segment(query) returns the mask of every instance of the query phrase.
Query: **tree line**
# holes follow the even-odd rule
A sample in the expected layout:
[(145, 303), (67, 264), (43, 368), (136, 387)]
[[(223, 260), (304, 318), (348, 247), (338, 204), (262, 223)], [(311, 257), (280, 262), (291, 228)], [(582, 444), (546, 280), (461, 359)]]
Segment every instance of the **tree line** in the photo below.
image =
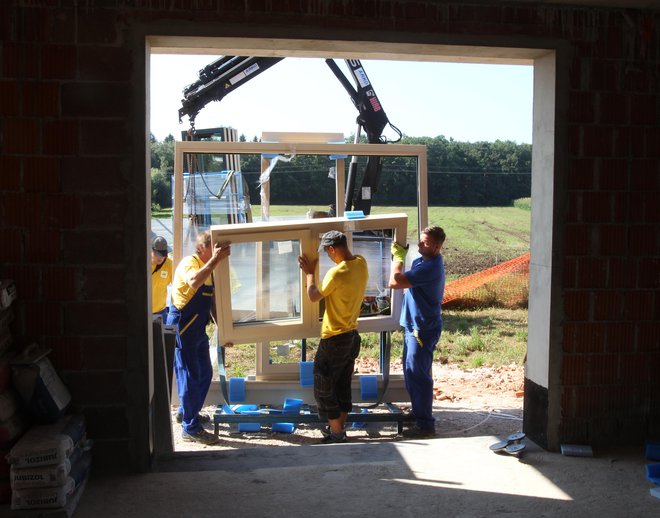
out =
[[(520, 144), (510, 141), (480, 142), (462, 142), (438, 136), (434, 137), (403, 137), (400, 144), (421, 144), (427, 147), (428, 193), (429, 204), (433, 206), (510, 206), (515, 199), (531, 196), (531, 144)], [(334, 181), (331, 177), (335, 162), (326, 156), (316, 155), (298, 155), (290, 162), (277, 164), (272, 173), (270, 184), (270, 204), (311, 205), (330, 205), (334, 200)], [(384, 157), (377, 191), (373, 197), (375, 205), (410, 206), (417, 204), (416, 159), (408, 157)], [(171, 181), (174, 163), (174, 138), (170, 135), (160, 142), (151, 136), (151, 150), (152, 205), (162, 208), (171, 207)], [(249, 187), (251, 203), (259, 203), (259, 177), (261, 173), (261, 155), (241, 155), (241, 171)], [(224, 157), (205, 156), (190, 166), (194, 172), (220, 171), (224, 169)], [(366, 163), (366, 156), (358, 159), (356, 190), (359, 186)]]

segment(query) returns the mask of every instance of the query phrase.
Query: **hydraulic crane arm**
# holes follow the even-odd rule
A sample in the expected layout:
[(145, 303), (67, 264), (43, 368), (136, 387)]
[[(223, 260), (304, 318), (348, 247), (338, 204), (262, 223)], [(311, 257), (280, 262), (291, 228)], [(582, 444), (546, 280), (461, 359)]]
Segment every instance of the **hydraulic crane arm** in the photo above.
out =
[[(199, 80), (185, 88), (183, 92), (182, 106), (179, 110), (179, 122), (187, 114), (193, 131), (196, 116), (209, 102), (221, 100), (229, 93), (285, 58), (264, 57), (225, 56), (208, 65), (199, 72)], [(388, 141), (381, 135), (388, 124), (401, 138), (401, 132), (390, 123), (359, 60), (345, 60), (355, 83), (354, 87), (332, 59), (326, 59), (325, 62), (346, 90), (359, 113), (356, 122), (358, 126), (354, 142), (359, 143), (361, 128), (366, 132), (368, 143), (385, 143)], [(382, 157), (369, 156), (367, 165), (355, 203), (353, 203), (357, 165), (357, 157), (353, 157), (349, 169), (344, 210), (362, 210), (366, 216), (370, 213), (372, 196), (377, 191), (382, 165)]]

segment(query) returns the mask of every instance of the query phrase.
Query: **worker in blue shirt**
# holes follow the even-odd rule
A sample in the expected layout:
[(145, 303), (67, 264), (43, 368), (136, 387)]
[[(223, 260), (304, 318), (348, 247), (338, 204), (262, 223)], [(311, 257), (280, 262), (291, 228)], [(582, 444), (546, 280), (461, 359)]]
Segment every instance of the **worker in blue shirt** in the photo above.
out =
[(435, 436), (435, 419), (433, 415), (433, 389), (432, 366), (434, 351), (442, 330), (442, 322), (441, 309), (445, 283), (445, 272), (441, 250), (446, 237), (443, 228), (436, 226), (423, 229), (418, 245), (419, 257), (413, 260), (411, 267), (408, 271), (404, 271), (407, 248), (393, 242), (391, 248), (393, 261), (388, 287), (395, 289), (405, 289), (400, 320), (404, 333), (403, 366), (405, 385), (411, 399), (412, 411), (415, 418), (415, 426), (404, 431), (404, 436), (421, 438)]

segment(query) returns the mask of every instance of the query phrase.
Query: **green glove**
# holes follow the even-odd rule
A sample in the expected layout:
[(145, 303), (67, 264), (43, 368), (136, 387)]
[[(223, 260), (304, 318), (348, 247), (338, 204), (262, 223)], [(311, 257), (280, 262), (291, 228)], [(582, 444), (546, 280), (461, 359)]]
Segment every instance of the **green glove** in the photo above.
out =
[(404, 247), (396, 242), (392, 242), (391, 249), (392, 261), (399, 262), (405, 264), (405, 260), (409, 246), (408, 244)]

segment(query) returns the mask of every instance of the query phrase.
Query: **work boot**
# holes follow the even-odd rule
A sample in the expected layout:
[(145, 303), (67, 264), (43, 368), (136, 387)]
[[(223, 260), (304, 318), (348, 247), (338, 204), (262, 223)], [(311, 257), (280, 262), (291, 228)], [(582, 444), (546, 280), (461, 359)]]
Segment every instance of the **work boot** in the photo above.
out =
[[(198, 414), (198, 419), (201, 424), (205, 424), (210, 422), (211, 420), (210, 416), (206, 414)], [(176, 414), (175, 418), (177, 423), (181, 424), (183, 419), (183, 413), (181, 409), (179, 409)]]
[(186, 442), (195, 442), (207, 445), (212, 445), (217, 443), (220, 439), (215, 435), (210, 433), (203, 429), (198, 432), (193, 434), (182, 431), (182, 440)]
[(435, 428), (422, 428), (416, 425), (412, 427), (403, 431), (403, 438), (421, 439), (434, 437), (436, 434)]
[(326, 436), (321, 440), (321, 444), (330, 444), (343, 443), (347, 442), (346, 432), (342, 432), (338, 434), (333, 432)]

